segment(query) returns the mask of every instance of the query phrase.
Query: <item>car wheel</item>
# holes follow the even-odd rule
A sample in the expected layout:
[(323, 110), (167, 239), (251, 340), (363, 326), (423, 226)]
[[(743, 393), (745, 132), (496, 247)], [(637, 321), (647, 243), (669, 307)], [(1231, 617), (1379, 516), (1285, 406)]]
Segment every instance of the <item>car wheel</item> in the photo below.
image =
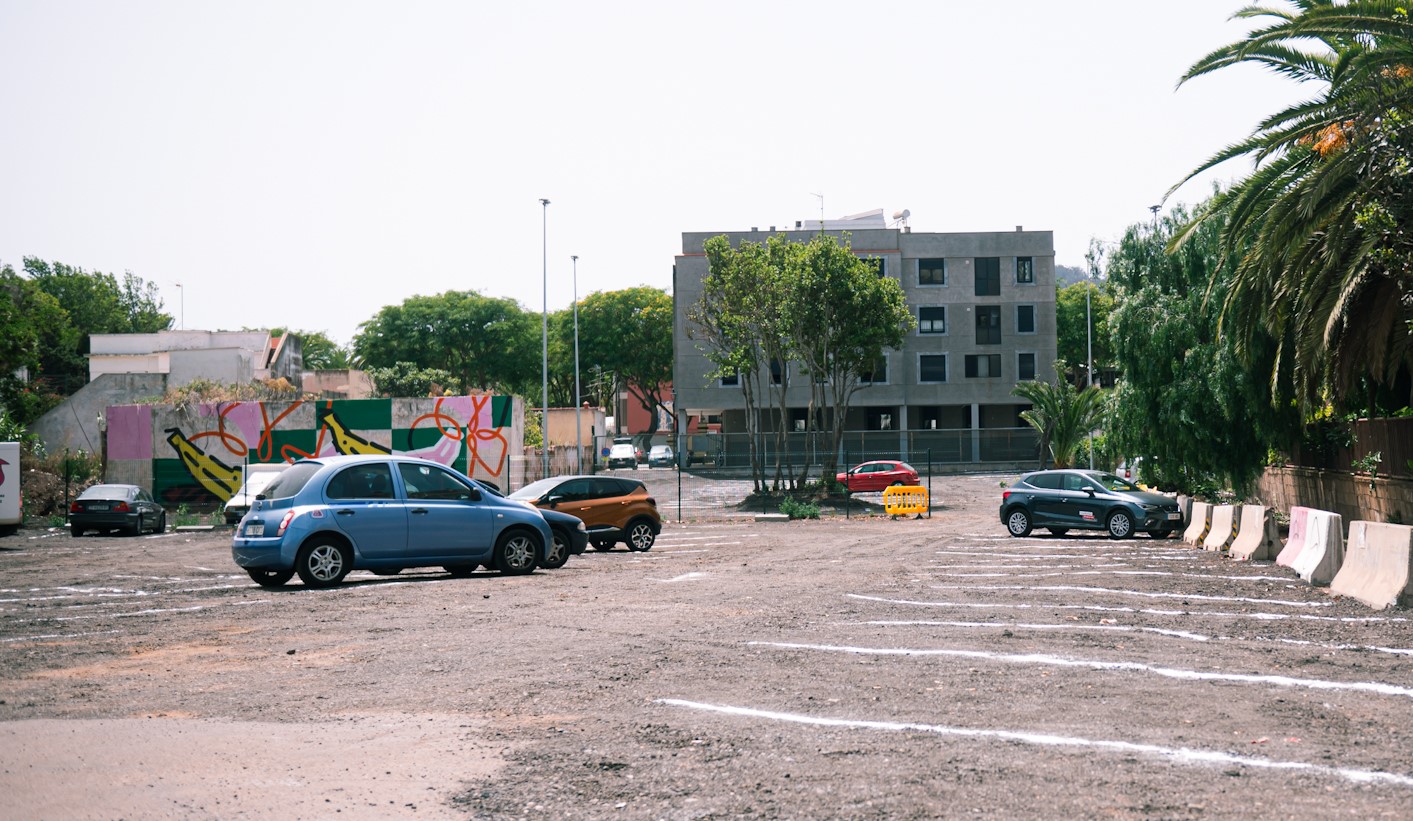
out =
[(551, 528), (552, 538), (552, 544), (548, 555), (544, 561), (540, 563), (541, 567), (547, 569), (557, 569), (562, 567), (567, 561), (570, 551), (570, 538), (558, 527)]
[(286, 584), (294, 575), (295, 570), (274, 570), (247, 568), (247, 572), (251, 579), (262, 587), (271, 588), (277, 588)]
[(1053, 535), (1057, 537), (1063, 537), (1070, 531), (1066, 528), (1047, 528), (1048, 531)]
[(167, 528), (166, 525), (166, 515), (164, 511), (163, 513), (159, 514), (157, 526), (155, 533), (165, 533)]
[(626, 543), (630, 551), (643, 552), (650, 550), (654, 543), (656, 535), (651, 524), (645, 520), (639, 519), (629, 524)]
[(1111, 539), (1125, 539), (1132, 536), (1134, 531), (1133, 519), (1126, 511), (1116, 509), (1107, 519), (1107, 529)]
[(475, 563), (467, 565), (458, 565), (444, 566), (444, 570), (454, 578), (465, 578), (471, 576), (478, 567)]
[(1025, 537), (1030, 535), (1032, 531), (1032, 524), (1031, 517), (1024, 508), (1014, 508), (1007, 514), (1006, 525), (1009, 532), (1013, 537)]
[(496, 544), (494, 554), (495, 566), (503, 575), (521, 575), (533, 572), (537, 565), (540, 546), (537, 539), (533, 538), (527, 531), (519, 530), (503, 532)]
[(301, 579), (308, 588), (325, 588), (339, 584), (351, 569), (351, 556), (346, 548), (333, 539), (326, 537), (316, 537), (301, 548), (296, 559), (296, 570)]
[(77, 525), (71, 525), (71, 535), (74, 537), (81, 537), (86, 533), (86, 529), (81, 527)]
[(135, 526), (125, 528), (121, 531), (126, 535), (135, 536), (139, 536), (144, 532), (143, 515), (139, 512)]
[(605, 540), (601, 539), (592, 541), (593, 548), (598, 551), (610, 551), (614, 546), (616, 541), (610, 540)]

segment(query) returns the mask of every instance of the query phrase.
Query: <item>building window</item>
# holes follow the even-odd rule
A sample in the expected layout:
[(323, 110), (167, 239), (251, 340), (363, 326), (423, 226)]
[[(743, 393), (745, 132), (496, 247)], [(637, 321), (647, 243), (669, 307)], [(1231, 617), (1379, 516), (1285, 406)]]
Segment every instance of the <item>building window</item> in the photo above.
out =
[(739, 374), (731, 374), (729, 375), (725, 375), (720, 378), (720, 385), (723, 387), (738, 387), (740, 384), (740, 379)]
[(1018, 305), (1016, 308), (1016, 332), (1019, 334), (1033, 334), (1036, 332), (1035, 323), (1035, 306), (1031, 305)]
[(774, 385), (781, 385), (784, 380), (786, 372), (784, 364), (773, 358), (770, 363), (771, 383)]
[(947, 356), (943, 354), (925, 354), (919, 356), (919, 383), (945, 383), (947, 379)]
[(965, 360), (966, 378), (999, 378), (1001, 374), (1001, 357), (998, 353), (989, 355), (966, 355)]
[(893, 430), (895, 409), (891, 407), (884, 407), (880, 408), (866, 408), (866, 425), (868, 430)]
[(976, 306), (976, 344), (992, 345), (1001, 343), (1000, 316), (1000, 306)]
[(882, 277), (886, 276), (887, 272), (886, 259), (881, 257), (866, 257), (862, 260), (871, 265), (875, 270), (877, 276)]
[(888, 365), (887, 356), (883, 355), (874, 364), (872, 370), (865, 372), (860, 375), (860, 384), (885, 384), (888, 380)]
[(918, 334), (946, 334), (946, 307), (940, 306), (918, 307)]
[(975, 296), (998, 296), (1000, 292), (1000, 259), (996, 257), (974, 258), (975, 286)]
[(1036, 378), (1035, 353), (1018, 353), (1018, 381), (1033, 380)]
[(935, 286), (945, 286), (947, 282), (946, 265), (944, 259), (935, 258), (931, 259), (918, 259), (918, 286), (930, 285)]
[(1016, 262), (1016, 282), (1019, 284), (1034, 284), (1034, 262), (1033, 257), (1017, 257)]

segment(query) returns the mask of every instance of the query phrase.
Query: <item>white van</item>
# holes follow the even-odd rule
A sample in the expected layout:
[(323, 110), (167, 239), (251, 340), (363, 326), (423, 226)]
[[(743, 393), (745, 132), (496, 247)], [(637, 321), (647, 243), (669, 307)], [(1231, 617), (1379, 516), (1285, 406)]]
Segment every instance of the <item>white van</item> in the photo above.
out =
[(20, 444), (12, 442), (0, 443), (0, 536), (14, 535), (22, 523), (23, 515), (21, 479)]
[(274, 464), (250, 464), (244, 466), (245, 480), (240, 488), (224, 505), (224, 519), (227, 524), (237, 524), (249, 510), (257, 495), (263, 491), (275, 477), (287, 467), (287, 463), (276, 463)]

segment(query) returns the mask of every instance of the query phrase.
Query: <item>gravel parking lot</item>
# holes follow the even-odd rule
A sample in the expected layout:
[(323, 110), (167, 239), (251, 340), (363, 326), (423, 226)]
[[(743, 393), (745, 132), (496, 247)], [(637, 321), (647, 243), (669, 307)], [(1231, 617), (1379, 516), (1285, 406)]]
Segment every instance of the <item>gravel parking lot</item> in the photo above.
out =
[(393, 578), (357, 572), (335, 590), (259, 589), (229, 559), (229, 531), (108, 538), (29, 529), (0, 541), (0, 812), (6, 818), (519, 818), (710, 819), (733, 818), (1406, 818), (1413, 795), (1413, 628), (1405, 611), (1377, 612), (1311, 587), (1269, 563), (1238, 563), (1170, 541), (1006, 536), (996, 516), (1000, 476), (933, 479), (939, 508), (931, 519), (870, 516), (760, 525), (734, 507), (746, 484), (684, 479), (680, 522), (674, 472), (640, 470), (671, 521), (650, 553), (591, 552), (525, 578), (410, 571)]

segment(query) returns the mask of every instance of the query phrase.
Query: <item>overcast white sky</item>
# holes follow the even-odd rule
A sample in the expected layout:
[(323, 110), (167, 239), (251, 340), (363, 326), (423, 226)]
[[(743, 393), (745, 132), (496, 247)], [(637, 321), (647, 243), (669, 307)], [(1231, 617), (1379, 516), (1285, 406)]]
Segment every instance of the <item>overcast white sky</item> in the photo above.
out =
[[(287, 326), (349, 342), (361, 322), (412, 295), (471, 289), (540, 311), (546, 243), (550, 311), (572, 305), (571, 254), (578, 254), (578, 295), (645, 284), (669, 289), (682, 232), (785, 226), (824, 214), (831, 218), (878, 208), (911, 210), (914, 231), (1053, 230), (1058, 264), (1081, 265), (1090, 238), (1116, 239), (1192, 167), (1247, 133), (1261, 115), (1314, 92), (1244, 67), (1174, 88), (1190, 63), (1248, 30), (1229, 18), (1243, 0), (1073, 0), (839, 2), (542, 0), (534, 3), (438, 0), (351, 2), (0, 0), (0, 261), (19, 269), (25, 255), (153, 281), (177, 322), (194, 329)], [(1181, 188), (1171, 202), (1196, 202), (1208, 194), (1209, 180)], [(1220, 180), (1245, 174), (1244, 166), (1222, 169)]]

